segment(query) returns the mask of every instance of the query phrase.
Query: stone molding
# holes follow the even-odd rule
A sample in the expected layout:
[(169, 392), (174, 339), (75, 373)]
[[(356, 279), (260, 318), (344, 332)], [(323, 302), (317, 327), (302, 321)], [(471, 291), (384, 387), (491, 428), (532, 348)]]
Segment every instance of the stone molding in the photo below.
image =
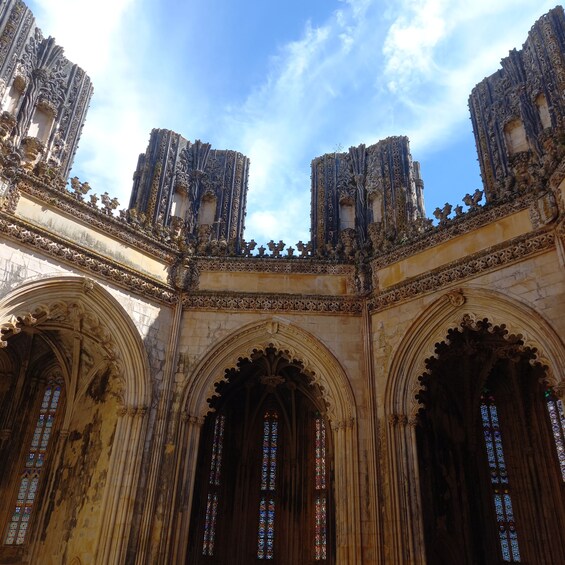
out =
[(361, 299), (351, 298), (316, 296), (298, 296), (283, 294), (240, 294), (218, 293), (192, 293), (183, 297), (183, 308), (199, 310), (235, 310), (239, 311), (246, 310), (315, 312), (324, 313), (347, 313), (360, 315), (362, 311), (362, 303)]
[(209, 410), (208, 400), (216, 394), (216, 384), (226, 378), (226, 369), (236, 368), (240, 359), (251, 357), (255, 352), (271, 347), (275, 348), (287, 358), (299, 360), (302, 365), (302, 372), (312, 378), (311, 383), (321, 387), (329, 418), (333, 425), (342, 422), (355, 422), (355, 400), (346, 375), (341, 365), (329, 350), (316, 338), (302, 329), (284, 320), (272, 319), (250, 325), (217, 343), (198, 364), (184, 391), (183, 410), (196, 417), (204, 417)]
[(411, 299), (419, 295), (439, 290), (450, 284), (496, 269), (552, 247), (555, 242), (555, 233), (547, 231), (535, 234), (529, 234), (504, 243), (455, 262), (436, 270), (399, 284), (369, 299), (369, 308), (371, 312), (379, 311), (399, 302)]
[(64, 189), (57, 190), (33, 176), (20, 171), (18, 175), (21, 180), (17, 185), (18, 190), (41, 201), (51, 205), (57, 209), (69, 213), (75, 218), (93, 227), (98, 228), (120, 240), (135, 246), (157, 257), (166, 262), (171, 263), (175, 260), (177, 252), (176, 246), (166, 244), (150, 237), (147, 233), (133, 227), (118, 217), (106, 213), (100, 209), (89, 205), (83, 201), (77, 199), (69, 192)]
[(210, 258), (196, 257), (200, 272), (256, 272), (279, 273), (288, 273), (355, 276), (355, 266), (350, 264), (333, 262), (321, 260), (296, 258), (288, 260), (269, 257), (262, 258), (244, 257), (214, 257)]
[(176, 295), (172, 289), (118, 263), (106, 258), (102, 258), (94, 252), (90, 252), (75, 244), (51, 234), (47, 235), (44, 231), (35, 228), (20, 220), (0, 212), (0, 232), (4, 233), (14, 239), (38, 249), (50, 256), (67, 263), (72, 266), (88, 270), (92, 274), (124, 287), (133, 292), (144, 296), (150, 299), (169, 304), (175, 303)]
[(493, 223), (502, 218), (525, 209), (537, 201), (540, 195), (535, 193), (528, 193), (510, 200), (494, 205), (487, 205), (448, 220), (430, 231), (426, 232), (414, 241), (389, 249), (386, 253), (376, 257), (371, 262), (371, 266), (374, 272), (400, 260), (405, 259), (419, 252), (426, 250), (455, 237), (468, 233), (486, 225)]

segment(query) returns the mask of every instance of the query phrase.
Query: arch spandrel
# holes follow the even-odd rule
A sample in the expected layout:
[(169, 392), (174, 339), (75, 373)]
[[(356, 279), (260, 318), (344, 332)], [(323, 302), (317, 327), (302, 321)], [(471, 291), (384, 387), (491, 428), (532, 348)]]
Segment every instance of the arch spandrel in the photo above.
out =
[[(22, 285), (4, 297), (0, 302), (0, 332), (8, 335), (20, 332), (24, 326), (39, 326), (48, 330), (58, 326), (70, 330), (79, 331), (96, 341), (105, 352), (108, 363), (112, 367), (114, 372), (122, 381), (124, 389), (123, 400), (126, 407), (142, 407), (150, 404), (151, 390), (149, 365), (146, 352), (138, 331), (127, 313), (117, 300), (98, 284), (92, 280), (77, 276), (66, 276), (34, 280)], [(1, 345), (5, 347), (7, 343), (3, 339)]]
[(388, 374), (385, 402), (387, 414), (401, 414), (415, 419), (421, 406), (416, 397), (421, 387), (418, 377), (426, 372), (426, 359), (435, 357), (435, 345), (445, 340), (448, 330), (459, 326), (465, 318), (476, 320), (487, 318), (493, 326), (505, 325), (510, 334), (521, 334), (525, 346), (537, 349), (536, 360), (547, 367), (547, 380), (562, 396), (565, 383), (565, 345), (553, 327), (543, 316), (526, 304), (495, 291), (480, 289), (472, 287), (452, 290), (441, 296), (424, 310), (413, 322), (393, 355)]
[(225, 378), (225, 370), (236, 367), (239, 359), (248, 357), (256, 350), (263, 350), (271, 346), (289, 357), (301, 361), (304, 372), (312, 378), (312, 383), (320, 386), (327, 405), (328, 416), (334, 426), (356, 419), (355, 397), (344, 369), (329, 349), (310, 333), (284, 320), (272, 319), (258, 323), (253, 323), (245, 326), (235, 333), (217, 343), (205, 356), (195, 368), (188, 380), (183, 403), (185, 413), (197, 419), (202, 419), (210, 409), (208, 401), (215, 393), (215, 384)]

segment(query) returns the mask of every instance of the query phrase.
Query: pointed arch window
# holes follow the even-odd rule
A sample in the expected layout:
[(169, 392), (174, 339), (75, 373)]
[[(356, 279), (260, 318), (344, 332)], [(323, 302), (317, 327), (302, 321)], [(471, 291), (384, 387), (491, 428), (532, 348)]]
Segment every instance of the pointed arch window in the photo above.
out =
[[(194, 491), (189, 556), (189, 563), (226, 563), (241, 565), (255, 561), (262, 562), (293, 563), (335, 562), (334, 545), (334, 518), (332, 480), (329, 470), (332, 448), (331, 435), (324, 416), (321, 391), (311, 382), (298, 361), (288, 359), (273, 348), (253, 353), (253, 358), (240, 360), (238, 367), (227, 372), (227, 379), (217, 384), (218, 395), (211, 400), (212, 412), (207, 416), (202, 432), (198, 479)], [(225, 415), (223, 429), (219, 424), (219, 415)]]
[(499, 533), (499, 538), (502, 557), (505, 562), (517, 562), (521, 561), (511, 496), (509, 486), (509, 482), (502, 441), (502, 436), (500, 430), (498, 413), (494, 397), (488, 390), (484, 390), (481, 396), (481, 415), (486, 449), (490, 472), (494, 504)]
[(40, 483), (42, 478), (49, 446), (51, 442), (55, 421), (59, 411), (62, 389), (62, 385), (59, 379), (49, 380), (44, 390), (40, 407), (33, 434), (27, 450), (26, 458), (21, 475), (15, 503), (8, 525), (4, 541), (4, 545), (23, 545), (26, 541), (28, 529)]

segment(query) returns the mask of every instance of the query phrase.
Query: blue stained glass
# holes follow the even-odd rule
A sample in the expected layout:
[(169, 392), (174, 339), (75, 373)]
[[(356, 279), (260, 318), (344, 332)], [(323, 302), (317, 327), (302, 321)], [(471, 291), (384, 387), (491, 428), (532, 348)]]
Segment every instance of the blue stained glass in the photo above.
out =
[[(31, 442), (29, 448), (25, 464), (25, 468), (20, 481), (16, 505), (10, 521), (4, 543), (8, 545), (22, 545), (25, 541), (28, 522), (30, 518), (37, 491), (39, 484), (41, 467), (43, 466), (54, 420), (61, 393), (61, 387), (57, 386), (54, 391), (52, 385), (48, 385), (45, 389)], [(32, 473), (31, 468), (36, 468)]]
[[(274, 493), (276, 484), (277, 447), (278, 435), (278, 413), (269, 411), (265, 413), (263, 425), (262, 452), (261, 475), (261, 490)], [(274, 559), (274, 554), (275, 506), (275, 500), (271, 496), (267, 501), (267, 497), (263, 495), (260, 501), (259, 514), (257, 559)]]
[(507, 485), (509, 481), (506, 468), (502, 444), (502, 437), (499, 427), (498, 414), (493, 396), (483, 397), (481, 405), (481, 413), (487, 456), (494, 493), (493, 497), (499, 534), (500, 547), (503, 561), (510, 562), (520, 562), (520, 556), (512, 506), (511, 497), (508, 490), (499, 491), (497, 485), (502, 484)]
[(546, 392), (547, 402), (547, 407), (549, 415), (559, 464), (563, 481), (565, 481), (565, 415), (562, 401), (554, 398), (553, 392), (551, 389)]

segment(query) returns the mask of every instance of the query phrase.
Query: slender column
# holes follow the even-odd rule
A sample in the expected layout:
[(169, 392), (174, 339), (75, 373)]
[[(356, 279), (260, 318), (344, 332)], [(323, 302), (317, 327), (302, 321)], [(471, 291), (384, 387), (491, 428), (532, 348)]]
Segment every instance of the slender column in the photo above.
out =
[(179, 295), (175, 308), (163, 378), (163, 388), (158, 406), (149, 467), (149, 473), (145, 490), (145, 501), (137, 546), (135, 563), (140, 565), (146, 562), (149, 556), (149, 546), (154, 520), (156, 504), (163, 459), (163, 455), (169, 421), (169, 415), (174, 382), (175, 360), (176, 362), (182, 315), (182, 300)]
[(416, 442), (416, 418), (409, 419), (404, 415), (391, 415), (389, 419), (389, 470), (392, 506), (392, 535), (393, 539), (391, 560), (396, 563), (425, 563), (425, 550), (421, 517), (420, 489)]
[(362, 562), (361, 542), (358, 458), (358, 446), (357, 427), (352, 418), (350, 421), (338, 423), (333, 428), (335, 451), (335, 489), (336, 511), (336, 544), (337, 564), (342, 565), (354, 565)]
[(372, 513), (370, 525), (366, 534), (370, 540), (374, 540), (376, 564), (384, 563), (384, 541), (382, 521), (379, 504), (379, 492), (381, 488), (380, 465), (377, 464), (378, 458), (378, 405), (373, 360), (371, 318), (369, 314), (367, 300), (363, 307), (363, 343), (364, 349), (365, 371), (369, 393), (369, 404), (370, 440), (367, 458), (367, 470), (369, 474), (368, 480), (370, 501), (369, 508)]
[(101, 516), (95, 556), (95, 563), (103, 564), (124, 562), (127, 545), (127, 540), (133, 514), (134, 493), (139, 475), (139, 463), (142, 444), (143, 431), (145, 427), (147, 409), (133, 407), (120, 410), (108, 472), (108, 480), (104, 493), (100, 515)]
[(189, 544), (189, 531), (194, 487), (196, 478), (196, 470), (201, 433), (201, 429), (204, 422), (203, 418), (191, 416), (184, 412), (179, 429), (177, 446), (181, 444), (184, 448), (177, 460), (173, 492), (178, 493), (175, 501), (176, 511), (172, 512), (168, 529), (173, 535), (171, 556), (164, 563), (185, 563)]

